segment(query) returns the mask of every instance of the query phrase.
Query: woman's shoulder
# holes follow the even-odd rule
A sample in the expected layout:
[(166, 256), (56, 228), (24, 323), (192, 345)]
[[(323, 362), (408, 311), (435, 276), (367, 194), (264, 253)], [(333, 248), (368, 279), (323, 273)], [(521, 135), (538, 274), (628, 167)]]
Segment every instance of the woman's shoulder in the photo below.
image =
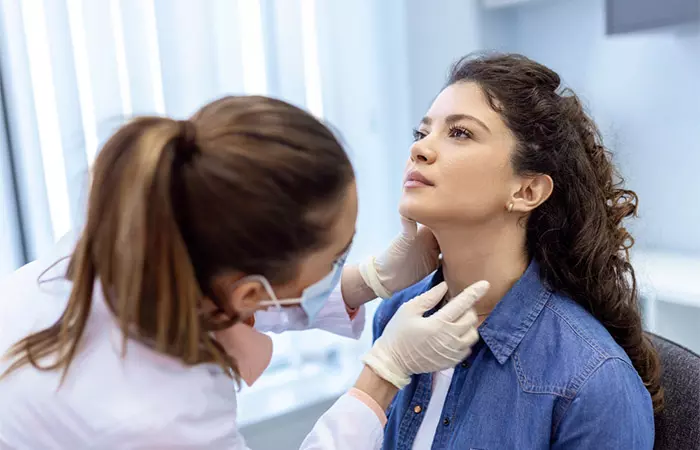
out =
[(573, 398), (590, 377), (595, 373), (604, 377), (609, 367), (615, 367), (618, 374), (626, 374), (630, 383), (642, 383), (624, 350), (619, 346), (604, 326), (579, 304), (567, 296), (559, 293), (553, 293), (540, 314), (514, 353), (513, 358), (523, 388), (527, 391), (548, 391), (559, 396)]
[(616, 342), (606, 327), (578, 302), (563, 293), (554, 292), (543, 310), (543, 320), (552, 324), (557, 324), (556, 329), (560, 335), (571, 336), (571, 344), (576, 348), (588, 348), (602, 359), (620, 358), (628, 362), (630, 361), (625, 352)]
[[(654, 418), (651, 397), (643, 382), (628, 356), (603, 325), (581, 305), (565, 295), (554, 294), (542, 312), (542, 327), (536, 330), (526, 348), (528, 355), (521, 353), (520, 363), (534, 368), (532, 361), (539, 351), (551, 352), (545, 359), (545, 368), (540, 373), (545, 381), (537, 388), (557, 389), (559, 398), (553, 419), (553, 428), (557, 440), (578, 439), (581, 423), (592, 423), (594, 429), (580, 439), (592, 441), (588, 444), (581, 441), (580, 446), (589, 447), (603, 439), (614, 444), (614, 448), (630, 448), (631, 443), (636, 443), (635, 448), (646, 448), (653, 443)], [(523, 377), (533, 381), (538, 369), (523, 372)], [(626, 429), (619, 429), (619, 423), (625, 423)]]

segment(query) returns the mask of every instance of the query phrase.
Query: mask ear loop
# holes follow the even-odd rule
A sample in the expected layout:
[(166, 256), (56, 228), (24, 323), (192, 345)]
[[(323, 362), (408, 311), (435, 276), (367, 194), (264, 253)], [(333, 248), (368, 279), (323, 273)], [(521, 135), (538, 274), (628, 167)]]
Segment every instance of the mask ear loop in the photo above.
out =
[(283, 326), (287, 326), (290, 321), (287, 312), (284, 310), (283, 305), (295, 306), (300, 304), (298, 300), (292, 299), (280, 301), (275, 294), (270, 283), (264, 276), (258, 275), (251, 275), (245, 277), (237, 282), (238, 283), (244, 281), (255, 281), (259, 282), (268, 295), (269, 300), (262, 300), (260, 303), (261, 306), (267, 306), (266, 302), (270, 302), (275, 309), (279, 312)]

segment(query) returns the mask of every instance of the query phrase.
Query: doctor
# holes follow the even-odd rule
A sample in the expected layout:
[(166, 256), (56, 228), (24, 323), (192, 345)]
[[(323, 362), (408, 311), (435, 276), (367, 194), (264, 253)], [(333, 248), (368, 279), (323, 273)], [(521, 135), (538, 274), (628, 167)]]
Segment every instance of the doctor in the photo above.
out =
[[(363, 304), (376, 296), (386, 297), (426, 276), (438, 263), (433, 236), (406, 223), (405, 231), (382, 255), (359, 267), (343, 266), (355, 232), (357, 198), (351, 162), (331, 132), (309, 114), (284, 102), (262, 97), (227, 97), (209, 104), (187, 122), (155, 117), (134, 119), (114, 134), (96, 159), (85, 227), (79, 237), (63, 239), (52, 254), (21, 269), (0, 284), (0, 351), (5, 357), (0, 365), (0, 449), (153, 449), (184, 448), (247, 449), (236, 425), (236, 379), (252, 384), (268, 365), (272, 352), (271, 339), (260, 332), (317, 327), (348, 336), (358, 336), (364, 324)], [(441, 300), (447, 289), (442, 285), (404, 305), (363, 360), (365, 364), (355, 386), (320, 419), (303, 444), (302, 449), (380, 449), (387, 406), (413, 374), (438, 371), (461, 362), (477, 339), (472, 303), (489, 287), (484, 281), (470, 287), (429, 318), (422, 315)]]

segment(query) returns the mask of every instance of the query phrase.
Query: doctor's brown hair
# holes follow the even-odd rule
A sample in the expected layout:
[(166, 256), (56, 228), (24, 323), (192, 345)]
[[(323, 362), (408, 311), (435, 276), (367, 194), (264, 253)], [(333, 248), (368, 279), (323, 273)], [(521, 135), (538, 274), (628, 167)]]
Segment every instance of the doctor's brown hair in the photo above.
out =
[[(263, 97), (225, 97), (202, 108), (191, 120), (181, 121), (158, 117), (137, 118), (124, 126), (109, 139), (95, 161), (85, 227), (70, 260), (67, 277), (73, 284), (66, 309), (54, 325), (24, 338), (12, 347), (7, 356), (15, 360), (3, 377), (26, 363), (40, 370), (68, 370), (78, 350), (88, 320), (95, 286), (101, 286), (107, 304), (119, 323), (124, 336), (130, 336), (189, 365), (215, 361), (237, 379), (236, 363), (209, 334), (228, 327), (238, 319), (221, 313), (225, 308), (212, 290), (213, 277), (232, 271), (264, 275), (272, 284), (291, 281), (296, 274), (295, 260), (327, 244), (327, 236), (341, 199), (354, 176), (349, 159), (332, 132), (311, 115), (284, 102)], [(206, 314), (202, 311), (205, 297), (217, 305), (218, 311)], [(38, 361), (49, 355), (57, 356), (49, 362)]]
[(599, 130), (576, 95), (569, 89), (562, 89), (559, 75), (550, 69), (519, 54), (492, 54), (467, 56), (453, 66), (447, 84), (474, 82), (479, 86), (493, 109), (498, 112), (517, 142), (512, 161), (515, 172), (521, 174), (547, 174), (554, 180), (554, 189), (549, 199), (532, 212), (525, 223), (527, 253), (539, 263), (543, 280), (555, 290), (565, 293), (591, 313), (606, 329), (627, 354), (651, 396), (655, 411), (659, 411), (663, 404), (663, 393), (660, 383), (660, 360), (648, 337), (643, 333), (634, 268), (630, 263), (628, 250), (635, 243), (622, 221), (637, 214), (637, 194), (623, 187), (623, 181), (615, 169), (610, 152), (604, 147)]

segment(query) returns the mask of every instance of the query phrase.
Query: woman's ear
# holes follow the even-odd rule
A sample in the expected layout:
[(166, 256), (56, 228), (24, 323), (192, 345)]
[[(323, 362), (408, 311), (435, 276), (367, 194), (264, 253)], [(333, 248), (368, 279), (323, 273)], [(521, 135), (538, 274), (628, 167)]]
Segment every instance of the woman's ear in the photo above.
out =
[(543, 174), (534, 176), (524, 177), (519, 190), (513, 194), (510, 202), (508, 206), (508, 210), (514, 212), (527, 213), (533, 210), (542, 204), (550, 197), (553, 190), (553, 180), (549, 175)]

